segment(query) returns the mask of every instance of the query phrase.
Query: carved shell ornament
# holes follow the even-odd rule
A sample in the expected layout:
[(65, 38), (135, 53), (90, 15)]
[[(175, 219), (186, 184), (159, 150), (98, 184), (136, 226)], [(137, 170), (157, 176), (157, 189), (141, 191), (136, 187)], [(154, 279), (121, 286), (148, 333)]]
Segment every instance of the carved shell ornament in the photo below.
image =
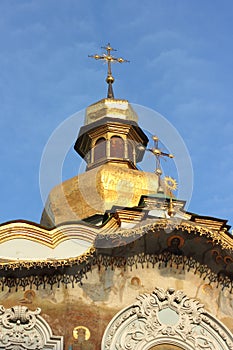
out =
[(39, 315), (42, 309), (38, 308), (34, 311), (29, 310), (26, 306), (18, 305), (8, 309), (5, 309), (1, 304), (0, 309), (0, 349), (9, 350), (24, 350), (22, 349), (32, 350), (49, 348), (51, 350), (63, 350), (63, 336), (54, 336), (49, 326), (46, 321)]
[(120, 350), (148, 350), (157, 345), (168, 344), (175, 346), (182, 349), (195, 350), (215, 350), (219, 349), (228, 350), (233, 350), (233, 339), (229, 330), (205, 310), (203, 305), (197, 300), (187, 297), (183, 291), (176, 291), (171, 288), (164, 290), (160, 288), (156, 288), (151, 294), (144, 294), (139, 296), (134, 304), (118, 313), (110, 323), (107, 328), (103, 337), (102, 346), (101, 350), (109, 350), (113, 349)]

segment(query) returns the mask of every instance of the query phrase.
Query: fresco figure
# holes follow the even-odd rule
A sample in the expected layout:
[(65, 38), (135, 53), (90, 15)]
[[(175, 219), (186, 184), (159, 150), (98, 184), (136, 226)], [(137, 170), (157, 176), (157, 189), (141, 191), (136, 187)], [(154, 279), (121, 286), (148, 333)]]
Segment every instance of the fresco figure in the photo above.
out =
[(94, 345), (89, 339), (90, 337), (90, 333), (89, 329), (83, 326), (79, 326), (75, 328), (74, 327), (73, 334), (74, 340), (72, 345), (70, 347), (69, 345), (69, 350), (95, 350)]

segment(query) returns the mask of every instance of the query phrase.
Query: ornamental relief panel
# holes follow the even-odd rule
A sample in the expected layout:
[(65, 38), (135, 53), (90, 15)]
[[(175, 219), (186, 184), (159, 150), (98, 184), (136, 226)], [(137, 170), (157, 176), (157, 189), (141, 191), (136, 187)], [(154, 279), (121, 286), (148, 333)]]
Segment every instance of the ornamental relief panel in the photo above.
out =
[(108, 326), (105, 332), (102, 343), (102, 350), (163, 350), (173, 349), (204, 350), (233, 350), (233, 337), (229, 330), (207, 312), (198, 300), (188, 298), (182, 291), (176, 291), (172, 288), (165, 290), (157, 288), (150, 294), (144, 294), (140, 296), (134, 304), (117, 314)]
[(21, 306), (21, 305), (6, 309), (1, 305), (0, 308), (0, 349), (11, 350), (33, 350), (38, 349), (63, 350), (63, 337), (55, 336), (52, 333), (51, 329), (45, 320), (39, 315), (41, 311), (39, 307), (34, 311), (29, 310), (26, 306)]

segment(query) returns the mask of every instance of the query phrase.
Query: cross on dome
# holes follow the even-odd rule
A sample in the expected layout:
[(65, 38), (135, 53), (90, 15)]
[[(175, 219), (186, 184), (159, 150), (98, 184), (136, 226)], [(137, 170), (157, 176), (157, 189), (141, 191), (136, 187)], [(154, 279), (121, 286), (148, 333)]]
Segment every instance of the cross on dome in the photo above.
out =
[(112, 56), (111, 51), (118, 51), (111, 47), (110, 43), (109, 43), (105, 46), (100, 48), (107, 50), (106, 51), (106, 53), (104, 53), (101, 55), (96, 54), (94, 55), (89, 55), (87, 56), (98, 60), (102, 60), (106, 62), (107, 62), (108, 66), (107, 76), (106, 81), (108, 85), (108, 91), (107, 98), (114, 98), (114, 95), (112, 85), (114, 82), (114, 77), (112, 76), (111, 63), (120, 63), (129, 62), (129, 61), (124, 59), (121, 57), (116, 57)]

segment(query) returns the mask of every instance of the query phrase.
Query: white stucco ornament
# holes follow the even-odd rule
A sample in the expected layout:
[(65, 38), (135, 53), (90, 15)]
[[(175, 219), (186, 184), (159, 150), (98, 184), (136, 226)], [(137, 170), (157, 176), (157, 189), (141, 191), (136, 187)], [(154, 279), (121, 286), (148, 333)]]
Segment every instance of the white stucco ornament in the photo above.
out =
[(211, 350), (233, 350), (233, 338), (231, 333), (226, 327), (207, 312), (205, 310), (202, 304), (197, 300), (189, 298), (181, 291), (176, 291), (170, 288), (166, 290), (157, 288), (150, 294), (146, 294), (140, 295), (135, 303), (118, 313), (110, 323), (107, 328), (103, 337), (102, 346), (102, 350), (114, 349), (119, 350), (148, 350), (157, 345), (166, 344), (171, 344), (181, 349), (196, 350), (202, 350), (206, 349)]
[(41, 309), (37, 308), (34, 312), (30, 310), (25, 306), (18, 305), (8, 309), (5, 309), (1, 304), (0, 309), (0, 349), (9, 350), (22, 350), (26, 349), (31, 350), (41, 349), (62, 350), (63, 348), (63, 336), (55, 336), (53, 335), (50, 327), (44, 319), (40, 315)]

